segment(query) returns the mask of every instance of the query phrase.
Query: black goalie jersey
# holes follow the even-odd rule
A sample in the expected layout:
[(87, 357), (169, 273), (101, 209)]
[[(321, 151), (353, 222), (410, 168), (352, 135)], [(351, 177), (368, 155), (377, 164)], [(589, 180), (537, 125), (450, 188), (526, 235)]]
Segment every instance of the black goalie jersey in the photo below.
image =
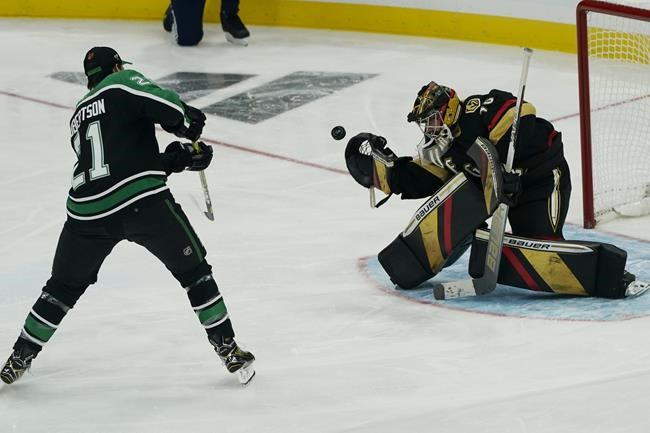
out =
[[(515, 116), (516, 97), (509, 92), (493, 89), (488, 94), (471, 96), (465, 99), (461, 107), (461, 113), (454, 132), (455, 139), (445, 156), (445, 164), (454, 171), (474, 171), (472, 162), (466, 153), (477, 137), (487, 138), (497, 147), (501, 163), (506, 162), (512, 126)], [(515, 146), (514, 168), (521, 171), (523, 184), (533, 182), (540, 177), (547, 175), (564, 160), (560, 134), (556, 132), (550, 122), (536, 116), (535, 106), (525, 101), (521, 107), (521, 114), (518, 134)]]
[(72, 146), (78, 158), (73, 170), (72, 184), (67, 202), (67, 213), (72, 219), (91, 220), (102, 218), (115, 213), (135, 202), (167, 190), (166, 175), (161, 163), (158, 144), (155, 135), (155, 123), (170, 127), (185, 122), (183, 104), (175, 92), (163, 89), (134, 70), (124, 70), (110, 75), (101, 82), (78, 103), (70, 122)]

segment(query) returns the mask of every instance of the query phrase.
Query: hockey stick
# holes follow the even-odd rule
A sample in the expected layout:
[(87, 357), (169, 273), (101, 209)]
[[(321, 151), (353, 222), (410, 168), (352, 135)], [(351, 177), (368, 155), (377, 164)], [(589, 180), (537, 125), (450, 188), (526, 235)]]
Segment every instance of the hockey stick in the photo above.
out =
[[(210, 195), (208, 187), (207, 180), (204, 170), (198, 172), (200, 179), (202, 187), (204, 197), (207, 211), (204, 212), (204, 214), (210, 221), (214, 221), (214, 217)], [(197, 152), (200, 152), (200, 147), (196, 141), (191, 144)]]
[[(368, 152), (373, 159), (380, 162), (387, 167), (393, 167), (394, 163), (392, 159), (386, 157), (386, 155), (378, 151), (370, 140), (368, 140), (361, 145), (363, 146), (367, 146)], [(376, 200), (375, 189), (374, 185), (368, 188), (369, 191), (370, 207), (374, 209), (382, 205), (390, 196), (383, 198), (378, 204)], [(375, 139), (380, 139), (383, 146), (386, 146), (386, 141), (383, 137), (375, 136)]]
[[(500, 203), (493, 216), (487, 248), (483, 276), (470, 280), (462, 280), (436, 284), (433, 290), (434, 298), (438, 300), (453, 298), (488, 294), (495, 289), (497, 282), (505, 231), (509, 208), (505, 203)], [(515, 115), (512, 125), (505, 169), (508, 173), (512, 171), (516, 142), (519, 126), (522, 106), (530, 61), (533, 51), (529, 48), (524, 48), (524, 58), (515, 109)]]

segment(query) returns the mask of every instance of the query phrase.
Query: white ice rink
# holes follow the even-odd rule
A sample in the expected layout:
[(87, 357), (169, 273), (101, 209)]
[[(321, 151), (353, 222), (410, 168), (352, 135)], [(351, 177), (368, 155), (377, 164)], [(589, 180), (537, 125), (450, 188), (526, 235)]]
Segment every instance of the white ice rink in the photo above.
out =
[[(215, 148), (215, 157), (207, 172), (216, 218), (212, 223), (203, 216), (199, 176), (190, 172), (171, 176), (169, 184), (204, 243), (241, 343), (256, 354), (257, 378), (245, 389), (220, 365), (182, 290), (161, 264), (136, 245), (122, 242), (104, 264), (97, 284), (91, 286), (34, 363), (31, 373), (13, 386), (0, 388), (0, 433), (160, 433), (185, 432), (316, 433), (323, 432), (496, 433), (647, 433), (650, 429), (650, 318), (603, 322), (532, 319), (468, 313), (408, 301), (383, 292), (358, 269), (359, 258), (377, 255), (404, 227), (420, 202), (403, 202), (395, 197), (379, 210), (369, 209), (367, 193), (345, 173), (342, 142), (334, 142), (328, 133), (335, 124), (345, 125), (349, 135), (366, 130), (385, 136), (397, 154), (413, 154), (420, 132), (405, 119), (419, 87), (432, 79), (456, 88), (461, 97), (495, 88), (517, 91), (522, 56), (519, 48), (379, 35), (255, 27), (249, 48), (227, 45), (217, 25), (210, 25), (199, 48), (177, 48), (158, 22), (0, 20), (0, 132), (0, 361), (5, 360), (29, 310), (47, 280), (59, 232), (65, 218), (65, 203), (74, 156), (69, 144), (68, 122), (72, 108), (85, 92), (84, 87), (48, 77), (58, 71), (82, 71), (82, 56), (92, 45), (111, 45), (139, 71), (152, 79), (180, 71), (251, 74), (256, 77), (198, 98), (191, 105), (206, 106), (298, 70), (379, 74), (370, 79), (255, 125), (210, 115), (203, 135)], [(536, 51), (529, 74), (527, 98), (563, 132), (575, 190), (568, 222), (581, 224), (580, 171), (576, 59), (572, 55)], [(650, 241), (650, 222), (643, 218), (605, 224), (605, 229)], [(173, 138), (161, 132), (161, 147)]]

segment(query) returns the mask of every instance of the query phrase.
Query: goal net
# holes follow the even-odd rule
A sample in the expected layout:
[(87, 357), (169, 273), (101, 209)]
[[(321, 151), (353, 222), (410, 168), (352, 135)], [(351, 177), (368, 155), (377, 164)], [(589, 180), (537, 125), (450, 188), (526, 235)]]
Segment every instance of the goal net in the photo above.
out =
[(577, 19), (583, 187), (584, 226), (590, 228), (603, 221), (622, 215), (632, 216), (650, 214), (650, 2), (610, 2), (583, 0), (577, 6)]

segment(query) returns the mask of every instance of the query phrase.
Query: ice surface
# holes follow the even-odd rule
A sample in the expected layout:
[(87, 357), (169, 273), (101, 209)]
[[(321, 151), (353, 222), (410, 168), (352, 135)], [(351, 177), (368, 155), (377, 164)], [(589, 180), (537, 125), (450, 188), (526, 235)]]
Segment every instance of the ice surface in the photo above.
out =
[[(205, 39), (198, 48), (177, 48), (158, 23), (0, 20), (2, 67), (0, 71), (0, 166), (0, 356), (7, 356), (28, 311), (48, 277), (59, 230), (65, 218), (64, 205), (74, 158), (68, 135), (69, 110), (86, 91), (70, 74), (67, 82), (50, 77), (60, 71), (80, 71), (83, 54), (93, 45), (111, 45), (139, 71), (152, 78), (187, 72), (252, 77), (196, 95), (192, 103), (203, 108), (299, 71), (378, 75), (255, 124), (210, 115), (204, 137), (215, 145), (215, 160), (207, 171), (216, 218), (212, 223), (203, 216), (200, 183), (194, 172), (172, 176), (170, 185), (206, 246), (241, 342), (257, 355), (257, 377), (245, 390), (223, 368), (207, 342), (181, 288), (155, 259), (133, 244), (121, 243), (107, 260), (98, 279), (71, 312), (25, 378), (13, 386), (0, 389), (0, 433), (26, 433), (310, 432), (413, 432), (470, 433), (648, 432), (650, 423), (646, 410), (650, 385), (649, 320), (578, 322), (481, 315), (408, 302), (383, 292), (358, 269), (358, 258), (375, 255), (402, 230), (419, 203), (393, 199), (379, 210), (369, 210), (367, 193), (344, 173), (343, 142), (333, 142), (328, 133), (335, 124), (345, 125), (349, 135), (366, 130), (384, 135), (397, 154), (413, 154), (420, 130), (404, 121), (419, 87), (432, 79), (455, 87), (462, 96), (495, 88), (516, 90), (520, 73), (520, 49), (426, 39), (320, 31), (254, 28), (248, 48), (228, 45), (217, 25), (208, 26)], [(573, 175), (574, 195), (569, 221), (580, 223), (581, 210), (576, 60), (572, 55), (536, 51), (529, 74), (527, 98), (562, 131)], [(617, 219), (602, 229), (650, 240), (649, 220)], [(173, 137), (160, 133), (162, 145)]]

